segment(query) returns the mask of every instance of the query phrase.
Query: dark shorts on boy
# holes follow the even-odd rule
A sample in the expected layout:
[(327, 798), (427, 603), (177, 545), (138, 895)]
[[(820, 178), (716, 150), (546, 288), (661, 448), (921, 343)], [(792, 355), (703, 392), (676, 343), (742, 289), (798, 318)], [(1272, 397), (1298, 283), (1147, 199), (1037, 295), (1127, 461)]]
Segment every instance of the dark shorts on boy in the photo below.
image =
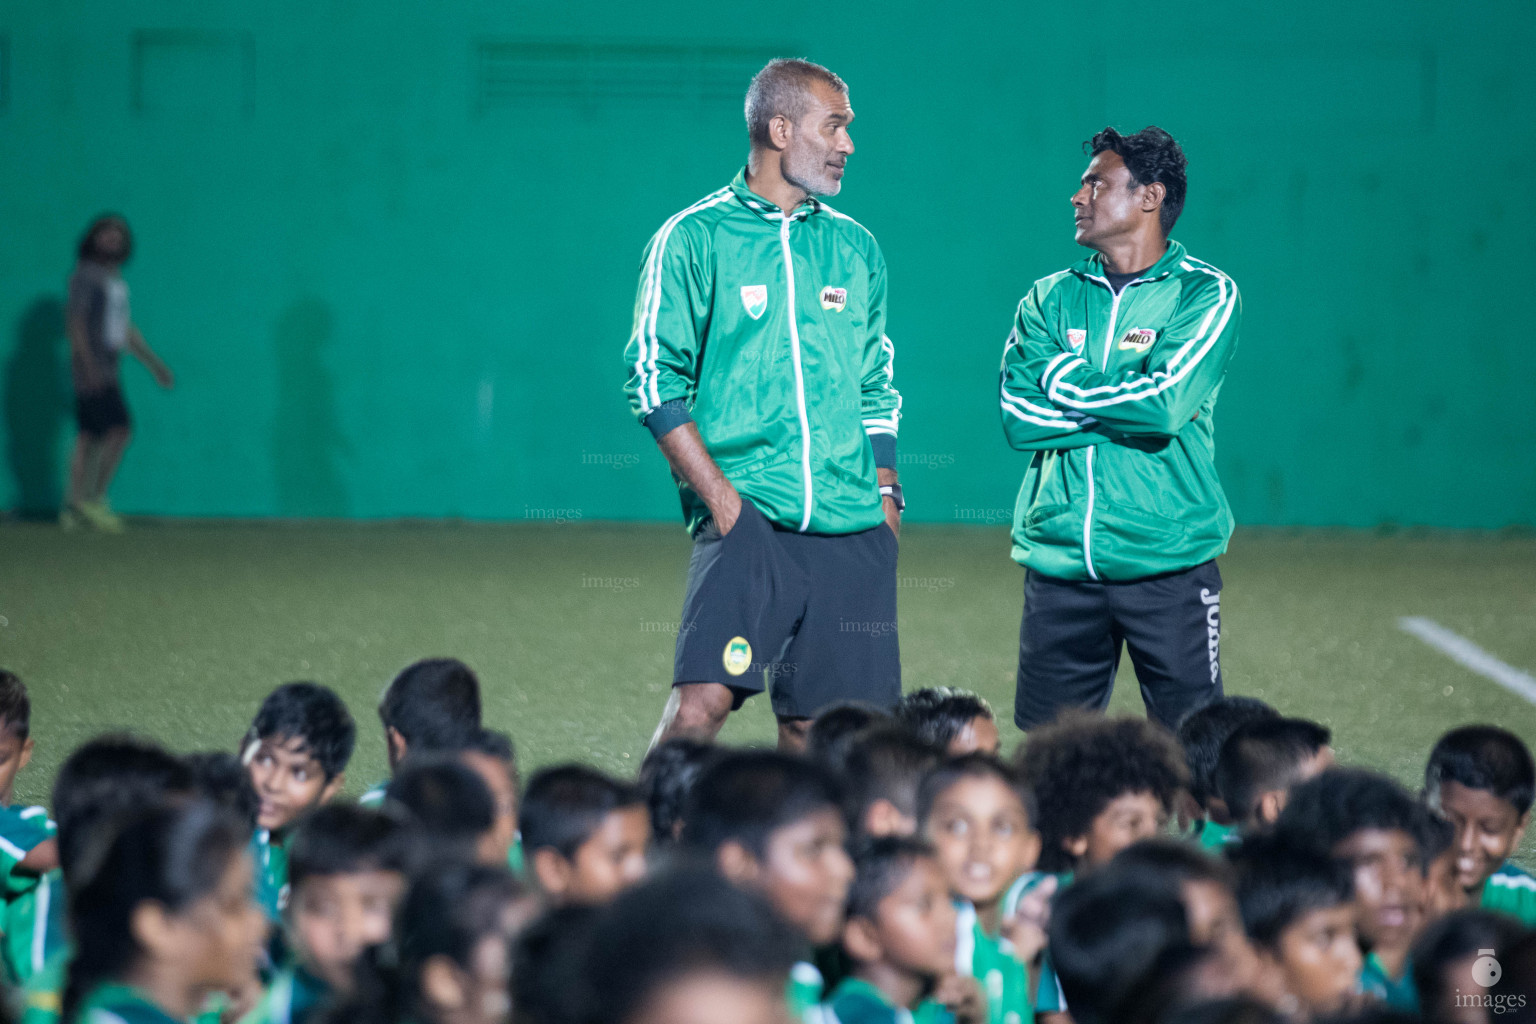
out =
[(838, 701), (856, 700), (890, 708), (900, 697), (900, 667), (896, 623), (897, 540), (887, 525), (845, 535), (802, 534), (776, 527), (745, 497), (740, 515), (724, 538), (709, 520), (695, 537), (675, 654), (674, 685), (714, 681), (732, 689), (736, 708), (767, 685), (775, 713), (782, 717), (812, 717), (821, 709)]
[(103, 435), (117, 428), (126, 428), (130, 426), (130, 419), (121, 386), (115, 384), (87, 392), (77, 392), (75, 406), (77, 423), (80, 433), (95, 436)]
[(1066, 706), (1102, 710), (1109, 702), (1123, 647), (1128, 647), (1149, 717), (1172, 728), (1188, 713), (1223, 696), (1219, 654), (1221, 577), (1214, 559), (1187, 570), (1126, 582), (1073, 581), (1026, 571), (1024, 612), (1021, 624), (1015, 710), (1016, 725), (1026, 730), (1049, 723)]

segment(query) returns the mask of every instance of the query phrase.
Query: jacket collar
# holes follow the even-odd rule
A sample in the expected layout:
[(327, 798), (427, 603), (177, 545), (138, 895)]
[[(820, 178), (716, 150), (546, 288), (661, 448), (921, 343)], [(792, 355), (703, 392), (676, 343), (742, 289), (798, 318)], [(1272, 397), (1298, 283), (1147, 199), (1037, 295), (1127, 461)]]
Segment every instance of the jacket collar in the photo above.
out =
[[(740, 203), (765, 221), (778, 222), (784, 219), (785, 215), (774, 203), (752, 191), (746, 184), (746, 168), (742, 167), (732, 181), (730, 187)], [(788, 215), (793, 220), (802, 220), (822, 209), (822, 204), (814, 197), (810, 197)]]
[[(1169, 238), (1167, 250), (1159, 260), (1136, 279), (1138, 282), (1158, 280), (1168, 276), (1176, 270), (1186, 254), (1183, 246), (1175, 240)], [(1106, 281), (1103, 254), (1095, 253), (1073, 265), (1069, 269), (1080, 276), (1097, 280)]]

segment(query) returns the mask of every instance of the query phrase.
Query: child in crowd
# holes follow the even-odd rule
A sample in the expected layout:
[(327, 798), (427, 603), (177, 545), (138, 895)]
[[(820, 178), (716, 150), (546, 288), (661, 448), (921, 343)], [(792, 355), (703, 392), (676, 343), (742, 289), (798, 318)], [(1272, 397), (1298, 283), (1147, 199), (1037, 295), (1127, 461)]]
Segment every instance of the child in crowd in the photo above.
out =
[[(186, 800), (195, 794), (198, 780), (187, 762), (149, 741), (121, 734), (103, 736), (86, 742), (67, 757), (55, 777), (52, 798), (58, 821), (59, 870), (64, 888), (73, 891), (81, 886), (93, 867), (103, 839), (118, 818), (152, 806), (167, 798)], [(26, 982), (23, 992), (25, 1024), (56, 1024), (60, 1017), (66, 969), (74, 950), (65, 938), (66, 928), (62, 919), (56, 928), (49, 927), (49, 937), (56, 936), (40, 969)], [(51, 904), (62, 908), (62, 899)]]
[(676, 843), (682, 827), (682, 814), (689, 792), (700, 771), (717, 749), (714, 745), (687, 737), (675, 737), (657, 745), (646, 755), (637, 777), (637, 785), (645, 798), (652, 826), (652, 842), (658, 847), (671, 847)]
[(868, 703), (856, 701), (845, 701), (831, 705), (820, 712), (812, 722), (807, 734), (805, 755), (841, 775), (848, 749), (856, 735), (873, 726), (893, 721), (892, 716), (884, 710)]
[(1281, 837), (1259, 834), (1245, 839), (1232, 853), (1237, 869), (1237, 890), (1244, 928), (1263, 961), (1280, 980), (1280, 1009), (1293, 1019), (1314, 1019), (1342, 1014), (1357, 1001), (1362, 960), (1355, 924), (1354, 884), (1349, 866), (1340, 861), (1295, 846)]
[[(1187, 786), (1188, 774), (1182, 750), (1165, 728), (1149, 720), (1131, 717), (1112, 718), (1068, 711), (1054, 723), (1031, 733), (1018, 763), (1035, 797), (1041, 845), (1039, 870), (1026, 874), (1011, 888), (1004, 902), (1004, 916), (1016, 916), (1026, 896), (1043, 886), (1065, 890), (1077, 876), (1097, 869), (1133, 843), (1164, 832), (1176, 797)], [(1066, 1013), (1065, 993), (1055, 980), (1053, 955), (1048, 947), (1042, 962), (1035, 1003), (1036, 1015)]]
[(918, 815), (923, 837), (933, 846), (957, 907), (957, 972), (980, 980), (988, 1000), (990, 1024), (1025, 1024), (1033, 1020), (1026, 967), (1044, 945), (1044, 932), (1030, 920), (1003, 919), (1002, 901), (1012, 883), (1035, 867), (1041, 844), (1033, 825), (1032, 796), (1013, 770), (990, 754), (974, 753), (942, 763), (925, 778), (918, 794)]
[(18, 676), (0, 668), (0, 897), (4, 900), (0, 923), (3, 933), (0, 960), (6, 982), (13, 986), (25, 984), (43, 965), (47, 955), (62, 941), (62, 894), (58, 870), (59, 859), (55, 826), (42, 806), (15, 806), (14, 793), (16, 776), (30, 762), (35, 744), (30, 734), (30, 701), (27, 689)]
[(1536, 790), (1536, 766), (1526, 745), (1511, 732), (1491, 725), (1471, 725), (1449, 731), (1438, 740), (1429, 756), (1425, 774), (1425, 797), (1431, 806), (1450, 821), (1455, 830), (1451, 855), (1455, 880), (1473, 905), (1509, 914), (1528, 927), (1536, 926), (1536, 879), (1509, 860), (1524, 836)]
[(272, 922), (280, 922), (287, 886), (287, 853), (285, 844), (294, 826), (304, 815), (334, 798), (344, 786), (346, 766), (354, 748), (356, 732), (352, 717), (342, 700), (330, 689), (307, 681), (282, 684), (264, 699), (241, 746), (241, 754), (260, 802), (252, 849), (256, 865), (256, 897)]
[(183, 1024), (199, 1013), (211, 995), (245, 985), (261, 957), (268, 926), (261, 908), (252, 901), (252, 864), (246, 853), (249, 832), (234, 813), (207, 800), (193, 799), (142, 809), (101, 829), (93, 839), (101, 847), (85, 876), (71, 878), (69, 917), (75, 948), (62, 1001), (63, 1020), (95, 1023), (119, 1020), (140, 1024)]
[(842, 946), (853, 965), (851, 975), (837, 984), (826, 1005), (841, 1024), (940, 1024), (958, 1019), (961, 1023), (986, 1020), (986, 1004), (970, 977), (967, 996), (951, 995), (958, 1015), (935, 998), (941, 981), (955, 974), (956, 918), (944, 872), (933, 849), (921, 840), (891, 836), (871, 840), (855, 858), (855, 877), (849, 893), (847, 919), (842, 932)]
[(1411, 945), (1425, 923), (1426, 887), (1426, 846), (1433, 828), (1429, 811), (1391, 779), (1362, 769), (1332, 769), (1295, 788), (1275, 827), (1285, 841), (1320, 858), (1336, 858), (1352, 866), (1356, 923), (1366, 956), (1360, 976), (1361, 988), (1397, 1009), (1412, 1012), (1418, 1008), (1409, 958)]
[(1170, 949), (1191, 946), (1187, 912), (1174, 887), (1148, 884), (1143, 876), (1107, 869), (1091, 873), (1056, 895), (1047, 936), (1063, 1005), (1070, 1005), (1073, 1024), (1112, 1024), (1133, 1009), (1134, 996), (1156, 975), (1160, 960)]
[(536, 912), (537, 904), (505, 867), (451, 862), (415, 876), (396, 914), (391, 945), (375, 948), (359, 962), (354, 996), (337, 1002), (319, 1018), (329, 1024), (505, 1024), (511, 1013), (511, 943)]
[(1191, 781), (1186, 796), (1187, 806), (1181, 811), (1180, 825), (1189, 824), (1199, 845), (1207, 849), (1218, 849), (1231, 838), (1235, 829), (1215, 786), (1214, 778), (1220, 751), (1226, 740), (1238, 727), (1250, 721), (1279, 717), (1279, 713), (1264, 701), (1247, 696), (1225, 696), (1188, 713), (1178, 726), (1177, 737), (1183, 750)]
[(917, 792), (924, 776), (940, 763), (943, 751), (920, 738), (903, 725), (891, 724), (872, 727), (853, 738), (846, 754), (843, 769), (847, 784), (847, 809), (851, 831), (858, 837), (909, 836), (917, 832)]
[(947, 757), (957, 757), (976, 752), (996, 754), (1000, 746), (1000, 737), (992, 708), (985, 699), (970, 691), (947, 687), (931, 687), (915, 691), (904, 696), (896, 706), (895, 717), (923, 740), (943, 751)]
[(409, 820), (416, 830), (425, 854), (439, 861), (459, 860), (491, 866), (508, 866), (510, 837), (497, 829), (495, 799), (479, 773), (465, 765), (457, 754), (424, 753), (411, 756), (387, 787), (383, 809)]
[[(786, 1014), (785, 990), (801, 939), (758, 894), (733, 886), (712, 871), (693, 869), (663, 873), (619, 895), (596, 923), (580, 971), (589, 988), (582, 1002), (592, 1010), (585, 1018), (572, 1014), (567, 1020), (583, 1019), (593, 1024), (689, 1024), (693, 1022), (729, 1022), (733, 1024), (782, 1024)], [(547, 1016), (529, 1018), (540, 1024), (565, 1024)]]
[[(1478, 961), (1489, 955), (1502, 962), (1527, 933), (1518, 920), (1506, 914), (1475, 907), (1451, 912), (1427, 926), (1415, 943), (1411, 956), (1415, 984), (1424, 1018), (1434, 1022), (1476, 1020), (1487, 1022), (1501, 1020), (1507, 1013), (1525, 1011), (1521, 1016), (1528, 1020), (1533, 1008), (1520, 978), (1504, 976), (1509, 984), (1501, 990), (1468, 983), (1478, 980)], [(1476, 995), (1476, 1001), (1469, 1004), (1466, 995)], [(1517, 1004), (1510, 998), (1516, 995), (1522, 997)]]
[[(385, 736), (387, 762), (393, 774), (410, 753), (452, 752), (474, 745), (481, 732), (481, 693), (478, 679), (472, 670), (460, 660), (449, 658), (432, 658), (416, 662), (402, 670), (387, 686), (379, 701), (378, 712)], [(382, 804), (387, 783), (381, 782), (364, 793), (359, 802), (370, 807)]]
[(1330, 731), (1322, 725), (1301, 718), (1263, 718), (1246, 723), (1233, 731), (1220, 750), (1213, 782), (1231, 822), (1241, 831), (1273, 826), (1285, 805), (1290, 789), (1334, 765)]
[(314, 812), (299, 825), (292, 842), (289, 861), (290, 897), (283, 915), (292, 962), (276, 973), (257, 1009), (245, 1019), (245, 1024), (307, 1024), (329, 998), (354, 994), (354, 970), (365, 949), (389, 940), (393, 919), (413, 863), (411, 839), (406, 824), (379, 811), (335, 803)]
[(508, 852), (506, 863), (515, 875), (521, 876), (524, 867), (519, 828), (518, 786), (519, 780), (514, 748), (511, 737), (504, 732), (482, 729), (473, 744), (460, 751), (460, 759), (480, 776), (492, 795), (494, 811), (494, 843), (496, 847), (506, 846)]
[(542, 769), (531, 778), (523, 799), (522, 814), (523, 839), (532, 877), (542, 892), (555, 904), (603, 904), (644, 877), (652, 832), (649, 811), (639, 788), (584, 766), (570, 764)]
[(802, 958), (792, 969), (787, 997), (792, 1015), (806, 1024), (817, 1024), (824, 985), (822, 973), (810, 962), (813, 948), (839, 941), (845, 919), (845, 903), (855, 870), (846, 850), (847, 830), (839, 787), (830, 772), (810, 760), (771, 751), (724, 751), (699, 774), (686, 805), (681, 841), (684, 848), (712, 861), (721, 874), (734, 883), (759, 892), (800, 936)]

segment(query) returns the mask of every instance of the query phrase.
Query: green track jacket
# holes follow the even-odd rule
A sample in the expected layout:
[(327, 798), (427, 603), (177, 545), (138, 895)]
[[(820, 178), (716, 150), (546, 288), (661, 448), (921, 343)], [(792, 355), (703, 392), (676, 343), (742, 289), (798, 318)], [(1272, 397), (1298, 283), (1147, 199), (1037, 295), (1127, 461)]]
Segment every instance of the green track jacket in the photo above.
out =
[(1012, 537), (1012, 558), (1042, 574), (1063, 579), (1123, 581), (1191, 568), (1224, 553), (1234, 523), (1213, 464), (1213, 409), (1238, 337), (1241, 304), (1236, 284), (1223, 272), (1190, 256), (1172, 240), (1166, 253), (1154, 266), (1115, 296), (1098, 255), (1036, 282), (1021, 303), (1004, 351), (1001, 373), (1001, 409), (1005, 435), (1015, 449), (1034, 451), (1017, 500)]
[[(871, 436), (893, 457), (901, 400), (892, 384), (894, 349), (886, 333), (886, 266), (878, 243), (862, 225), (813, 198), (788, 215), (747, 188), (743, 171), (732, 183), (671, 217), (649, 242), (642, 265), (632, 333), (625, 351), (629, 405), (642, 423), (666, 403), (684, 402), (710, 453), (728, 479), (774, 523), (799, 532), (843, 534), (871, 528), (884, 521)], [(692, 489), (678, 482), (689, 531), (696, 531), (710, 512)]]

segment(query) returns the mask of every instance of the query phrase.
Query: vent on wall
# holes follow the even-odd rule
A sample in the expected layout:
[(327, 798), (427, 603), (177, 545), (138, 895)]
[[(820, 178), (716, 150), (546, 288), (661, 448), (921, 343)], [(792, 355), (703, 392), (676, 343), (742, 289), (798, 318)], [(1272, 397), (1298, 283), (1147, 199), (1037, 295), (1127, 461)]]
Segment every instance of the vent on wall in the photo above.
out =
[(132, 86), (131, 100), (134, 113), (149, 116), (179, 116), (249, 117), (254, 111), (255, 44), (250, 33), (218, 33), (177, 30), (139, 30), (133, 33), (131, 61)]
[(642, 102), (703, 102), (742, 97), (751, 76), (772, 58), (793, 50), (770, 51), (757, 47), (716, 46), (613, 42), (608, 43), (519, 40), (480, 40), (474, 47), (474, 106), (478, 113), (521, 109), (537, 105), (568, 104), (590, 107)]

